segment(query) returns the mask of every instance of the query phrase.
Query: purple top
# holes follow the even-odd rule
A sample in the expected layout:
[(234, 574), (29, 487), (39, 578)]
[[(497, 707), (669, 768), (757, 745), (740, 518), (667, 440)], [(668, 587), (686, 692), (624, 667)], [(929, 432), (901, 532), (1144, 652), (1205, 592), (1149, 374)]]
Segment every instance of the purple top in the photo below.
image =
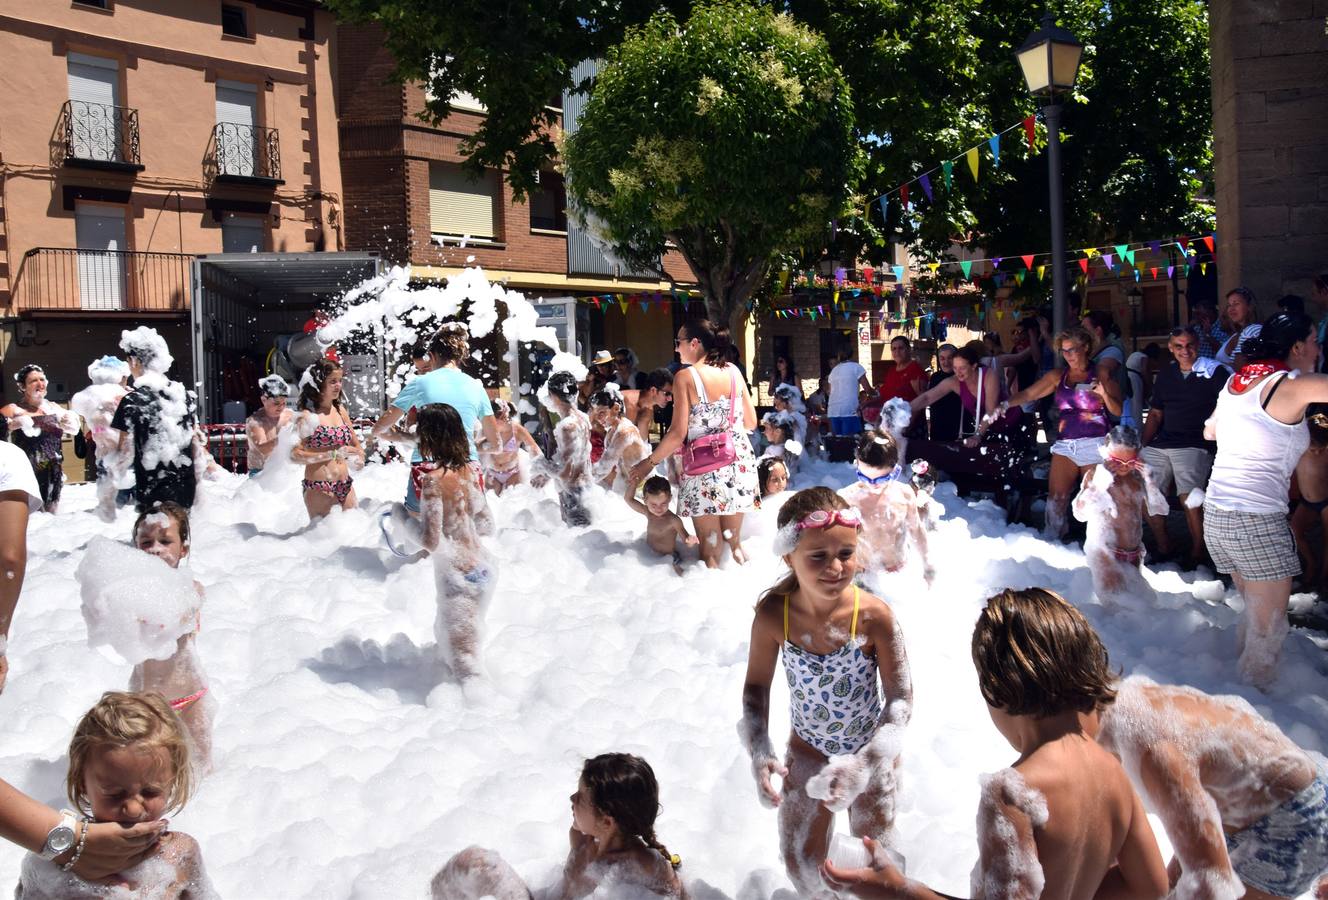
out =
[[(977, 398), (968, 388), (966, 382), (959, 380), (959, 393), (960, 401), (964, 409), (973, 416), (975, 422), (980, 422), (986, 411), (979, 412)], [(1013, 424), (1020, 417), (1022, 410), (1018, 407), (1011, 407), (1005, 414), (999, 422), (995, 422), (992, 427), (1001, 427), (1008, 424)], [(1002, 381), (999, 386), (998, 401), (1004, 401), (1009, 398), (1006, 384)], [(978, 367), (979, 385), (982, 385), (987, 371), (985, 367)]]
[[(1068, 368), (1061, 378), (1055, 393), (1055, 400), (1060, 413), (1059, 438), (1067, 440), (1104, 437), (1109, 429), (1104, 402), (1089, 390), (1079, 390), (1075, 387), (1067, 384)], [(1089, 381), (1081, 383), (1087, 385), (1092, 381), (1091, 375)]]

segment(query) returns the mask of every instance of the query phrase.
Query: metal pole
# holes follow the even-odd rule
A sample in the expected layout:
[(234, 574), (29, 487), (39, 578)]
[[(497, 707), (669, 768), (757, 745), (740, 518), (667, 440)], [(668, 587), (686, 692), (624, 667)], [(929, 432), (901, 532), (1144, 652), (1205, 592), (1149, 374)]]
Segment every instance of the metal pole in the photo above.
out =
[(1068, 298), (1063, 211), (1059, 126), (1061, 108), (1060, 104), (1052, 103), (1043, 108), (1048, 137), (1049, 207), (1051, 226), (1051, 265), (1053, 276), (1053, 333), (1059, 335), (1065, 327), (1066, 309)]

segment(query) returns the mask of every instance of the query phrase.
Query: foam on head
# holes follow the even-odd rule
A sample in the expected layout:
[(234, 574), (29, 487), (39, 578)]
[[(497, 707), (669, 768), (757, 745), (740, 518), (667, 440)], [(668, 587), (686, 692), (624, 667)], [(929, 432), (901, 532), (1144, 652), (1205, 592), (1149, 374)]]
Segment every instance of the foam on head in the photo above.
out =
[(173, 358), (169, 351), (166, 341), (155, 329), (145, 326), (140, 326), (131, 330), (123, 330), (119, 346), (126, 354), (139, 360), (147, 371), (161, 373), (167, 372), (173, 364)]
[(127, 362), (111, 355), (107, 355), (93, 361), (87, 368), (88, 376), (93, 384), (117, 384), (122, 380), (130, 375), (130, 370)]
[(1138, 451), (1141, 447), (1141, 441), (1139, 433), (1134, 427), (1126, 425), (1117, 425), (1110, 430), (1107, 436), (1106, 447), (1110, 449), (1121, 449)]
[(281, 376), (274, 373), (259, 380), (258, 385), (261, 396), (265, 398), (288, 398), (290, 394), (290, 386)]

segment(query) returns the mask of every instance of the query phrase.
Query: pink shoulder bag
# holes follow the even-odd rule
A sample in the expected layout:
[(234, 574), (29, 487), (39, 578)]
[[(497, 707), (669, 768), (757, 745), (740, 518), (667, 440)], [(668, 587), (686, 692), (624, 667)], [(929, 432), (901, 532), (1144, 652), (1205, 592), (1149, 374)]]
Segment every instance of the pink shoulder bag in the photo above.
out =
[[(737, 395), (735, 370), (730, 366), (731, 391), (730, 400), (730, 413), (727, 430), (719, 433), (704, 435), (686, 443), (683, 448), (684, 475), (694, 476), (705, 474), (722, 468), (734, 462), (737, 455), (733, 432), (741, 399)], [(693, 370), (692, 375), (698, 386), (698, 394), (704, 387), (698, 373)]]

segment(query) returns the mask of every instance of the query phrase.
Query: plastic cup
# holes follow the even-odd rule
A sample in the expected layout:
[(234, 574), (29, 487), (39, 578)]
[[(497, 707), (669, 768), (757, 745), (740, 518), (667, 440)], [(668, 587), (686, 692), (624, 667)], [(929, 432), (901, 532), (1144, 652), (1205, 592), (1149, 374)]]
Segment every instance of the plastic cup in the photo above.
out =
[(836, 833), (833, 837), (828, 855), (829, 861), (839, 869), (851, 869), (870, 868), (872, 864), (872, 858), (861, 838), (852, 835)]

